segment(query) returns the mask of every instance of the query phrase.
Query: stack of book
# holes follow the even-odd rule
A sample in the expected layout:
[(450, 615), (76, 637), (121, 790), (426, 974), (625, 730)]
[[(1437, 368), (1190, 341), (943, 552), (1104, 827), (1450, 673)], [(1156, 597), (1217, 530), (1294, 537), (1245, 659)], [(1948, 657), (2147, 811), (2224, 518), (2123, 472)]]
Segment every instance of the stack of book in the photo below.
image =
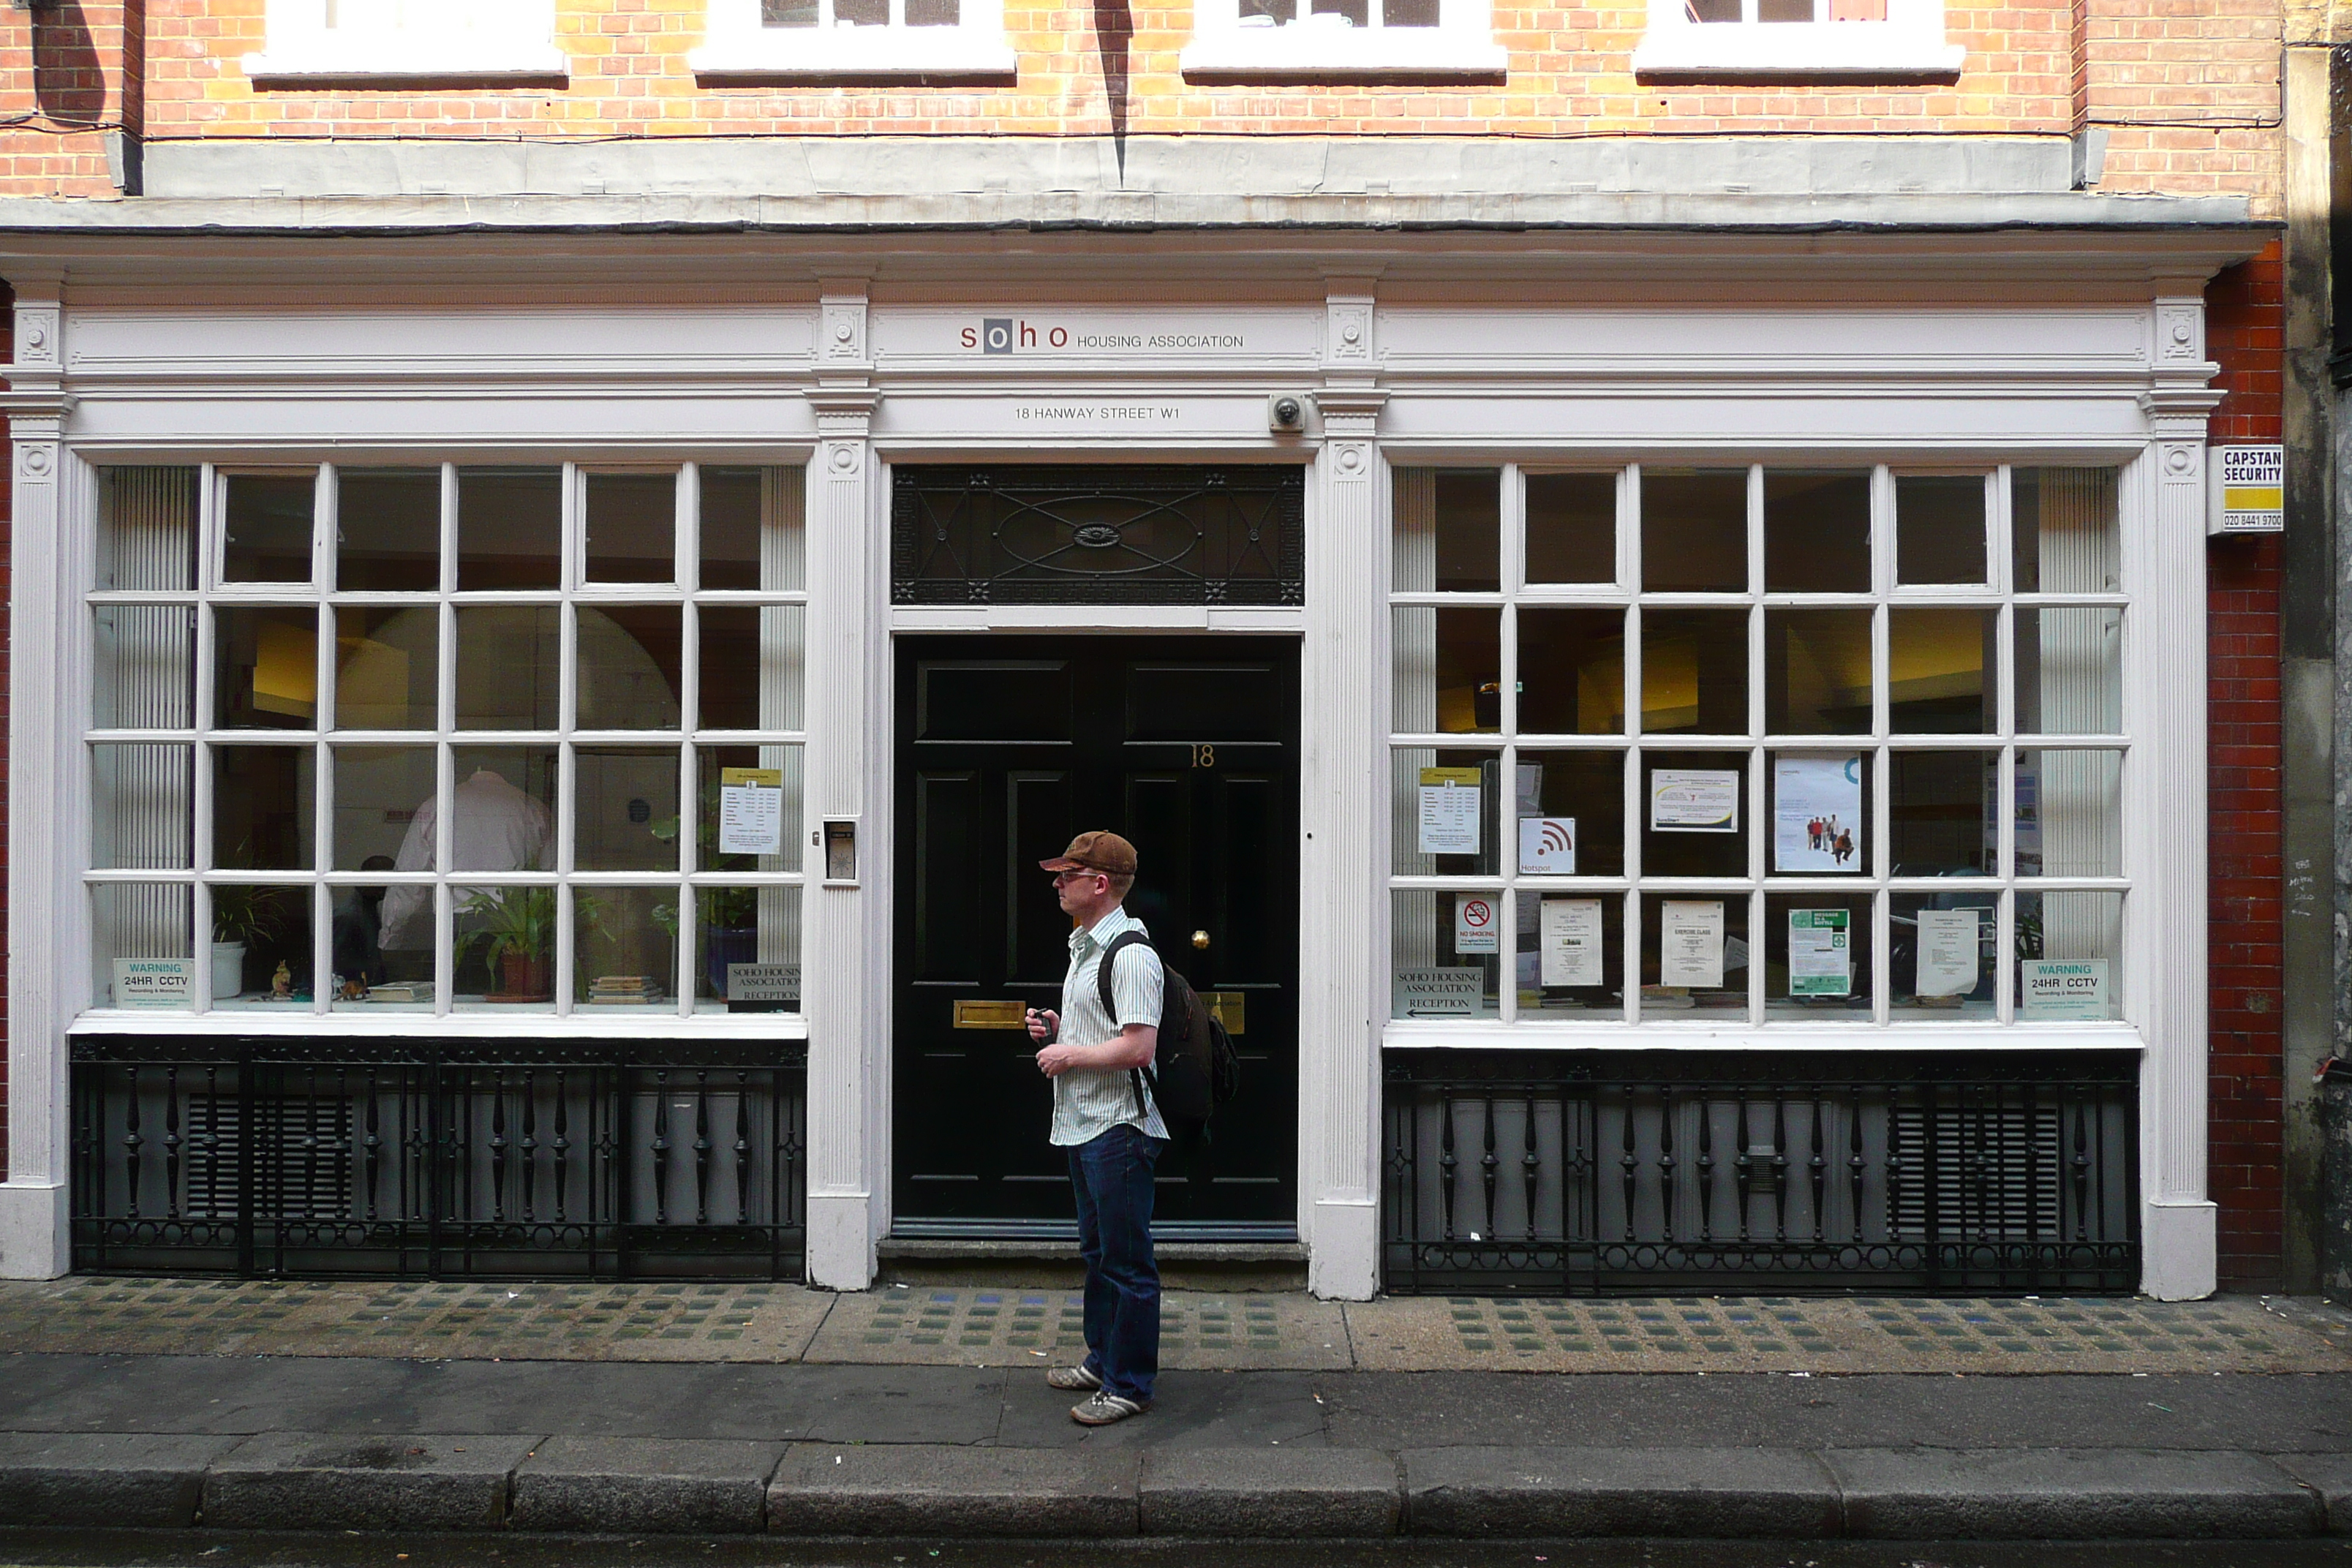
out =
[(656, 977), (645, 975), (608, 975), (596, 978), (591, 984), (588, 1000), (591, 1005), (649, 1005), (663, 1000), (666, 995), (665, 988)]

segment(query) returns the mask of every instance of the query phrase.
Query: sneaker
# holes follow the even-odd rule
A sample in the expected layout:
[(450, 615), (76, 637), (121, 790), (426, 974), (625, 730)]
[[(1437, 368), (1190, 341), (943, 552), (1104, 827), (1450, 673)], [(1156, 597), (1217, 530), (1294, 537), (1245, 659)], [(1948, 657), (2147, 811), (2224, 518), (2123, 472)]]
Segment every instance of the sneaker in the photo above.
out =
[(1089, 1391), (1101, 1389), (1102, 1379), (1099, 1373), (1085, 1364), (1070, 1366), (1057, 1366), (1049, 1370), (1046, 1380), (1051, 1388), (1067, 1391)]
[(1091, 1398), (1072, 1408), (1071, 1415), (1075, 1422), (1086, 1426), (1103, 1426), (1142, 1414), (1150, 1405), (1098, 1390)]

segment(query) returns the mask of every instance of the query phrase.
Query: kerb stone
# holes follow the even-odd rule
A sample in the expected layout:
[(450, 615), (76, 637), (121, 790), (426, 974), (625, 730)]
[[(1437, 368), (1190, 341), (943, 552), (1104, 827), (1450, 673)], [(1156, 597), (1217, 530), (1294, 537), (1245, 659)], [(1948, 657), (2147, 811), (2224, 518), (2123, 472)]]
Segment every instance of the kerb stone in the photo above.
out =
[(1923, 1449), (1832, 1450), (1823, 1456), (1843, 1491), (1848, 1534), (1885, 1538), (1972, 1539), (2275, 1538), (2308, 1535), (2321, 1529), (2320, 1500), (2265, 1458), (2248, 1453), (2116, 1449), (1948, 1450)]
[(2327, 1532), (2339, 1535), (2352, 1535), (2352, 1454), (2281, 1454), (2273, 1456), (2273, 1461), (2317, 1496), (2324, 1509)]
[(540, 1437), (507, 1435), (410, 1436), (266, 1433), (253, 1437), (215, 1463), (205, 1481), (203, 1510), (205, 1525), (247, 1529), (448, 1530), (495, 1529), (505, 1523), (510, 1474), (541, 1442)]
[(1162, 1449), (1145, 1452), (1139, 1498), (1140, 1529), (1145, 1535), (1280, 1539), (1308, 1537), (1360, 1538), (1393, 1535), (1399, 1523), (1401, 1497), (1396, 1460), (1389, 1454), (1361, 1450), (1296, 1448)]
[(238, 1436), (88, 1433), (0, 1433), (0, 1519), (18, 1525), (175, 1528), (194, 1524), (208, 1465), (243, 1440)]
[(787, 1446), (782, 1442), (556, 1436), (542, 1444), (518, 1467), (513, 1476), (511, 1522), (518, 1529), (583, 1532), (749, 1533), (763, 1529), (767, 1484)]
[(859, 1446), (798, 1444), (789, 1448), (768, 1490), (769, 1529), (785, 1534), (977, 1537), (1132, 1537), (1138, 1531), (1138, 1455), (1131, 1449), (1020, 1449), (932, 1446)]
[(1643, 1536), (1788, 1539), (1833, 1535), (1839, 1527), (1838, 1499), (1829, 1476), (1814, 1457), (1795, 1451), (1745, 1448), (1610, 1449), (1577, 1447), (1506, 1448), (1412, 1449), (1404, 1460), (1407, 1529), (1416, 1534), (1502, 1537)]

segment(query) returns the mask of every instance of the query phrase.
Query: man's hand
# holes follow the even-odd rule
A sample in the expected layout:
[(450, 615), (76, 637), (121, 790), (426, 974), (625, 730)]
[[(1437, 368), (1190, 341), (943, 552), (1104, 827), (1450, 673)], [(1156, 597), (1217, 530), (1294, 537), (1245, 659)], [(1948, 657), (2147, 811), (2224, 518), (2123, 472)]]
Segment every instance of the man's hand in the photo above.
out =
[(1040, 1069), (1049, 1079), (1057, 1077), (1079, 1064), (1077, 1048), (1067, 1045), (1056, 1044), (1048, 1046), (1037, 1053), (1036, 1060)]
[(1025, 1024), (1030, 1038), (1041, 1042), (1058, 1036), (1059, 1016), (1052, 1009), (1028, 1009), (1025, 1015)]

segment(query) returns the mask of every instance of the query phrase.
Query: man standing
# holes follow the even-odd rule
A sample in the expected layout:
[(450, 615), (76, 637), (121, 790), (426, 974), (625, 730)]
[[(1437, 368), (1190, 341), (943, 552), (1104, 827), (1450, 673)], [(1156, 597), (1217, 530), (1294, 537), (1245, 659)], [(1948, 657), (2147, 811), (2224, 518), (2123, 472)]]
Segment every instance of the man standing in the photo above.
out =
[(1043, 1044), (1035, 1060), (1055, 1090), (1051, 1142), (1067, 1150), (1086, 1274), (1084, 1301), (1085, 1361), (1047, 1373), (1051, 1387), (1093, 1393), (1070, 1412), (1082, 1426), (1103, 1426), (1144, 1412), (1153, 1400), (1160, 1336), (1160, 1288), (1150, 1233), (1156, 1162), (1168, 1142), (1167, 1130), (1144, 1088), (1141, 1070), (1153, 1061), (1165, 980), (1160, 959), (1147, 942), (1132, 942), (1118, 954), (1112, 972), (1113, 1016), (1104, 1013), (1098, 973), (1105, 949), (1122, 933), (1145, 930), (1120, 907), (1138, 870), (1136, 851), (1125, 838), (1106, 830), (1078, 834), (1061, 857), (1039, 862), (1053, 876), (1059, 903), (1074, 922), (1061, 1009), (1027, 1012), (1029, 1036)]

